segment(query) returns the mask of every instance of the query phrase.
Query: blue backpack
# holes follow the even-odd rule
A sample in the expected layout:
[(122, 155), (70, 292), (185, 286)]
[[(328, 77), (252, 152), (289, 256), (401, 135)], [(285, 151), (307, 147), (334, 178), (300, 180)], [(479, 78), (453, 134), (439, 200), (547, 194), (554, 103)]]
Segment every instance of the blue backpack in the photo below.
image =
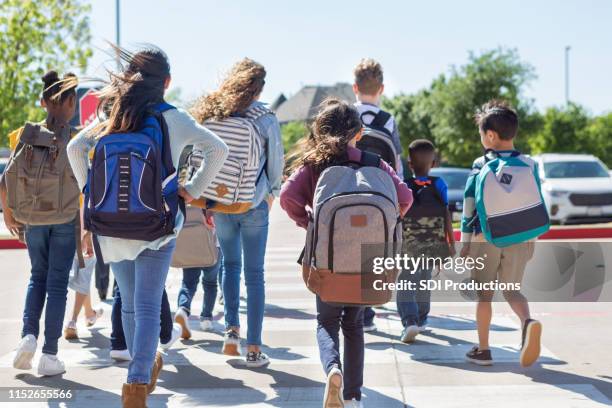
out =
[(500, 155), (493, 151), (485, 153), (485, 164), (476, 177), (475, 202), (481, 228), (486, 240), (498, 247), (504, 247), (534, 239), (546, 232), (550, 226), (550, 221), (543, 199), (536, 165), (530, 158), (521, 159), (519, 152), (515, 151), (507, 156)]
[(152, 241), (172, 233), (179, 208), (178, 183), (177, 173), (172, 162), (167, 125), (161, 113), (175, 108), (165, 102), (154, 106), (146, 117), (141, 129), (137, 132), (108, 134), (100, 138), (95, 147), (85, 192), (85, 206), (84, 217), (86, 229), (97, 235), (135, 240)]

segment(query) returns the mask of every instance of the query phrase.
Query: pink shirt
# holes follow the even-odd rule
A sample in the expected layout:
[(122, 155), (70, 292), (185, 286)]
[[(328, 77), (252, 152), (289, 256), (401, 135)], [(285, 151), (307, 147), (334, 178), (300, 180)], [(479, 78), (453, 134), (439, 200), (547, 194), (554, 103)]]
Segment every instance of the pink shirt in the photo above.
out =
[[(312, 203), (319, 174), (310, 166), (303, 166), (292, 174), (282, 186), (280, 197), (280, 205), (287, 213), (291, 219), (295, 221), (297, 225), (303, 228), (307, 228), (308, 222), (308, 211), (312, 209)], [(402, 216), (406, 213), (412, 204), (413, 198), (411, 189), (401, 180), (393, 169), (385, 162), (382, 159), (379, 167), (391, 176), (396, 188), (397, 196), (400, 207), (400, 211)], [(349, 161), (360, 162), (362, 152), (358, 149), (350, 146), (347, 151)]]

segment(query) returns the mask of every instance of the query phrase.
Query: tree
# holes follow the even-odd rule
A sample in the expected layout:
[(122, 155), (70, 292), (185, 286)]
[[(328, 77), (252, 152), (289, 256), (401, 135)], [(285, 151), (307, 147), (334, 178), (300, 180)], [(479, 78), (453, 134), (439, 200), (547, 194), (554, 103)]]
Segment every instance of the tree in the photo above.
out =
[(597, 156), (606, 163), (608, 167), (612, 168), (612, 113), (608, 113), (594, 118), (589, 125), (586, 130), (588, 145), (592, 147), (590, 150), (592, 154)]
[(530, 137), (529, 144), (532, 152), (535, 154), (547, 152), (566, 153), (574, 153), (591, 151), (594, 147), (593, 142), (597, 137), (595, 134), (589, 135), (587, 128), (590, 122), (589, 116), (583, 107), (576, 104), (570, 104), (566, 107), (562, 108), (553, 107), (547, 109), (542, 117), (542, 124), (540, 129)]
[(77, 67), (82, 73), (93, 50), (89, 47), (90, 37), (88, 14), (91, 6), (82, 4), (79, 0), (2, 0), (0, 4), (0, 144), (6, 144), (8, 132), (20, 126), (27, 120), (40, 120), (44, 113), (37, 107), (43, 85), (40, 79), (46, 70), (55, 69), (60, 72)]
[(423, 90), (414, 95), (401, 95), (384, 104), (392, 113), (397, 114), (402, 143), (404, 147), (417, 138), (430, 138), (442, 153), (442, 160), (455, 165), (469, 166), (482, 151), (478, 132), (473, 120), (475, 110), (490, 99), (502, 99), (508, 101), (517, 109), (521, 122), (521, 136), (517, 141), (520, 147), (525, 147), (530, 134), (538, 127), (540, 122), (531, 102), (523, 96), (523, 89), (535, 76), (533, 68), (520, 60), (516, 50), (500, 48), (477, 55), (470, 52), (467, 64), (460, 67), (452, 67), (449, 74), (443, 74), (434, 80), (428, 89)]
[(284, 147), (286, 153), (290, 152), (293, 147), (299, 140), (307, 135), (308, 131), (307, 125), (303, 122), (290, 122), (285, 124), (281, 126), (282, 139)]

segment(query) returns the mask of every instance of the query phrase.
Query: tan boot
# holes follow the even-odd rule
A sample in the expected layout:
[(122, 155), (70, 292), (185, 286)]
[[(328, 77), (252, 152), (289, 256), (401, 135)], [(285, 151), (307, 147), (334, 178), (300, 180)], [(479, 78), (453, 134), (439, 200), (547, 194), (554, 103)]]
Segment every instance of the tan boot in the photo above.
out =
[(146, 408), (147, 388), (147, 384), (123, 384), (122, 393), (122, 408)]
[(147, 384), (147, 391), (150, 395), (155, 389), (158, 378), (163, 366), (163, 360), (161, 354), (157, 351), (155, 358), (151, 373), (151, 378), (149, 384)]

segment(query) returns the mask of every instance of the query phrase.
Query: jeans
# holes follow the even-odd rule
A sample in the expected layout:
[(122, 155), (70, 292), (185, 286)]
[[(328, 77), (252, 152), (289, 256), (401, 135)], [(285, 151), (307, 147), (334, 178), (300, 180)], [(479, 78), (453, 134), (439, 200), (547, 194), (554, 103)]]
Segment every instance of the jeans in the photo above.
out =
[[(111, 315), (111, 319), (112, 329), (110, 337), (111, 345), (111, 350), (123, 350), (127, 349), (127, 346), (122, 324), (122, 306), (121, 295), (118, 287), (115, 292)], [(162, 297), (160, 321), (160, 342), (164, 344), (171, 340), (173, 325), (172, 315), (166, 291), (164, 289)]]
[(191, 313), (191, 304), (197, 290), (198, 281), (201, 275), (201, 281), (204, 293), (204, 302), (202, 311), (200, 315), (200, 319), (212, 319), (212, 314), (216, 300), (218, 288), (221, 276), (221, 267), (223, 260), (221, 250), (216, 264), (210, 267), (190, 268), (183, 269), (182, 285), (178, 297), (178, 306), (183, 309), (189, 316)]
[(151, 370), (153, 365), (160, 334), (160, 318), (162, 299), (164, 287), (176, 241), (173, 240), (158, 250), (147, 249), (140, 253), (136, 259), (117, 262), (111, 264), (122, 298), (122, 324), (129, 352), (132, 358), (128, 368), (127, 383), (147, 384), (150, 380)]
[[(346, 307), (331, 305), (324, 302), (317, 296), (316, 300), (317, 314), (317, 338), (321, 362), (327, 375), (335, 367), (342, 369), (344, 378), (344, 400), (354, 399), (361, 400), (361, 388), (363, 384), (364, 358), (365, 350), (363, 328), (363, 307)], [(339, 333), (341, 327), (344, 338), (343, 365), (341, 360), (339, 350), (340, 346)]]
[(413, 274), (406, 270), (402, 271), (398, 280), (403, 281), (412, 282), (416, 286), (416, 290), (403, 290), (397, 292), (397, 307), (403, 326), (406, 327), (413, 325), (421, 326), (427, 323), (428, 315), (430, 311), (430, 301), (431, 295), (430, 290), (420, 288), (420, 281), (431, 279), (432, 271), (420, 269)]
[(63, 224), (32, 226), (27, 226), (25, 234), (25, 238), (31, 263), (31, 277), (28, 285), (23, 316), (23, 324), (22, 337), (31, 334), (38, 338), (39, 334), (39, 323), (46, 300), (45, 317), (45, 340), (42, 351), (46, 354), (56, 355), (58, 351), (58, 340), (61, 335), (66, 306), (67, 291), (69, 276), (76, 250), (75, 227), (74, 221)]
[(224, 259), (223, 291), (226, 327), (239, 327), (240, 278), (242, 267), (242, 261), (244, 258), (244, 276), (247, 293), (247, 321), (248, 325), (247, 338), (247, 345), (261, 345), (261, 336), (265, 302), (264, 275), (264, 261), (268, 231), (269, 208), (265, 199), (259, 206), (242, 214), (229, 214), (215, 213), (215, 220), (217, 233)]

